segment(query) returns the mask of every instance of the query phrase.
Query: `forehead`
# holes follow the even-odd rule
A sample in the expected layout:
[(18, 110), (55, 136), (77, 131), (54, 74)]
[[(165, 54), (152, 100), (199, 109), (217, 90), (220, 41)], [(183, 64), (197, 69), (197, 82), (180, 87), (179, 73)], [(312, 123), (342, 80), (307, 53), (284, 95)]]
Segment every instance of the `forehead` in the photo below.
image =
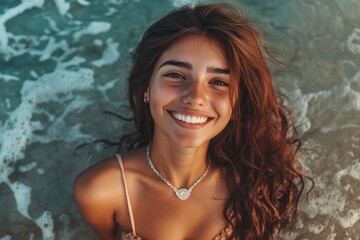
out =
[(163, 52), (158, 61), (157, 65), (161, 63), (170, 59), (190, 62), (191, 63), (197, 65), (205, 65), (223, 68), (228, 68), (228, 64), (225, 55), (224, 51), (219, 43), (215, 40), (205, 36), (197, 36), (187, 36), (180, 39), (171, 44), (169, 48)]

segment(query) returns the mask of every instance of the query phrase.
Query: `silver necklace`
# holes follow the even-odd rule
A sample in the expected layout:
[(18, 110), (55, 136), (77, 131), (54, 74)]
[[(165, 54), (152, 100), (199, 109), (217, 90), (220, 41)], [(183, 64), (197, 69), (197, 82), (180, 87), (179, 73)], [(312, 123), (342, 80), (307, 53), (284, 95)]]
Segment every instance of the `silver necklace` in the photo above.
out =
[(195, 186), (201, 182), (206, 176), (211, 166), (211, 160), (209, 157), (209, 163), (206, 170), (205, 171), (200, 178), (197, 179), (192, 186), (191, 185), (188, 189), (184, 188), (178, 189), (172, 185), (169, 181), (164, 178), (155, 167), (152, 162), (150, 156), (150, 147), (151, 143), (150, 143), (147, 148), (147, 159), (151, 168), (155, 174), (171, 188), (175, 193), (177, 197), (181, 200), (187, 200), (190, 196), (191, 192)]

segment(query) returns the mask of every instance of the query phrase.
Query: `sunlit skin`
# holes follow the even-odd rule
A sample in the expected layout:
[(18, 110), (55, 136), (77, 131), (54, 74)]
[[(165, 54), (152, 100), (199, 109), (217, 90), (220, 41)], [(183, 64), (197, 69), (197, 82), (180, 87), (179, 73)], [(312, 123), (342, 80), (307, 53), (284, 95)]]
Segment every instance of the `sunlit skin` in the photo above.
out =
[[(222, 50), (217, 43), (203, 36), (189, 36), (181, 39), (169, 47), (160, 57), (154, 67), (149, 86), (143, 96), (149, 101), (148, 106), (155, 123), (154, 132), (151, 148), (151, 157), (155, 166), (161, 174), (177, 188), (190, 187), (203, 173), (208, 165), (207, 152), (210, 140), (222, 131), (230, 121), (231, 113), (229, 67)], [(137, 234), (144, 239), (165, 239), (182, 240), (186, 239), (207, 240), (212, 239), (226, 226), (226, 222), (222, 215), (222, 211), (225, 200), (228, 196), (224, 173), (220, 168), (213, 164), (207, 176), (193, 190), (189, 199), (185, 201), (179, 200), (168, 186), (153, 173), (146, 159), (146, 148), (141, 148), (123, 155), (124, 166), (136, 224)], [(118, 164), (114, 157), (101, 162), (85, 171), (77, 180), (74, 192), (83, 215), (101, 239), (114, 239), (115, 228), (119, 228), (124, 232), (131, 232), (131, 226)]]
[[(174, 174), (181, 175), (183, 180), (172, 179), (175, 183), (179, 181), (178, 185), (187, 184), (194, 179), (189, 174), (198, 175), (201, 171), (191, 171), (187, 169), (205, 169), (205, 163), (207, 148), (210, 140), (223, 130), (230, 120), (231, 115), (229, 69), (222, 50), (215, 41), (210, 40), (204, 36), (189, 36), (175, 43), (166, 51), (162, 55), (155, 66), (148, 90), (144, 94), (145, 98), (149, 99), (151, 113), (155, 123), (152, 152), (154, 156), (154, 162), (163, 159), (163, 163), (159, 163), (159, 169), (170, 178), (174, 178)], [(195, 117), (195, 123), (186, 123), (186, 118)], [(165, 164), (173, 164), (176, 166), (165, 166)]]
[[(211, 41), (203, 36), (191, 36), (183, 39), (172, 45), (160, 58), (155, 66), (150, 83), (149, 89), (144, 96), (150, 100), (150, 107), (152, 116), (155, 122), (155, 131), (154, 140), (159, 140), (164, 137), (173, 144), (179, 145), (179, 147), (196, 148), (208, 143), (210, 139), (217, 135), (228, 124), (231, 113), (231, 107), (229, 95), (229, 70), (221, 49), (217, 45), (215, 41)], [(177, 120), (172, 113), (182, 114), (187, 116), (204, 117), (196, 119), (201, 123), (193, 124)]]

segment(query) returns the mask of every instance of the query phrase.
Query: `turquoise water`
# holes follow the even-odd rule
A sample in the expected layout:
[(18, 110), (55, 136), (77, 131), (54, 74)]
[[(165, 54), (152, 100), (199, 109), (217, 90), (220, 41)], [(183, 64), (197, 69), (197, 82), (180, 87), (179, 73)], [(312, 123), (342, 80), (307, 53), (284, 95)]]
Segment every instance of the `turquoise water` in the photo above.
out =
[[(103, 138), (116, 140), (130, 127), (103, 112), (108, 111), (126, 113), (125, 79), (129, 68), (129, 55), (149, 23), (174, 7), (196, 1), (144, 0), (111, 0), (97, 1), (75, 0), (71, 1), (61, 0), (48, 1), (42, 0), (0, 1), (0, 228), (0, 240), (31, 239), (96, 239), (82, 220), (73, 200), (72, 183), (77, 174), (88, 166), (113, 153), (117, 149), (92, 141)], [(316, 188), (309, 196), (309, 201), (302, 199), (299, 219), (279, 239), (360, 239), (360, 165), (360, 20), (359, 16), (360, 2), (356, 0), (331, 0), (297, 1), (279, 0), (265, 1), (255, 0), (239, 1), (256, 22), (262, 26), (269, 44), (276, 52), (276, 56), (289, 64), (290, 72), (277, 71), (274, 78), (278, 87), (288, 95), (290, 104), (295, 110), (305, 146), (315, 150), (303, 152), (301, 161), (305, 171), (316, 181)]]

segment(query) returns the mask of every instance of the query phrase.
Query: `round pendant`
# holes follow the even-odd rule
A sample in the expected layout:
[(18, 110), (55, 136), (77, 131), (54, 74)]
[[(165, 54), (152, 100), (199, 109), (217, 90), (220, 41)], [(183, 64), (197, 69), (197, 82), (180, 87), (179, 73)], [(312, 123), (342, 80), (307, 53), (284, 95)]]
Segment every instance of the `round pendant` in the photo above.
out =
[(190, 194), (191, 190), (190, 192), (188, 189), (181, 188), (183, 189), (180, 189), (175, 192), (177, 197), (181, 200), (187, 200), (189, 198)]

